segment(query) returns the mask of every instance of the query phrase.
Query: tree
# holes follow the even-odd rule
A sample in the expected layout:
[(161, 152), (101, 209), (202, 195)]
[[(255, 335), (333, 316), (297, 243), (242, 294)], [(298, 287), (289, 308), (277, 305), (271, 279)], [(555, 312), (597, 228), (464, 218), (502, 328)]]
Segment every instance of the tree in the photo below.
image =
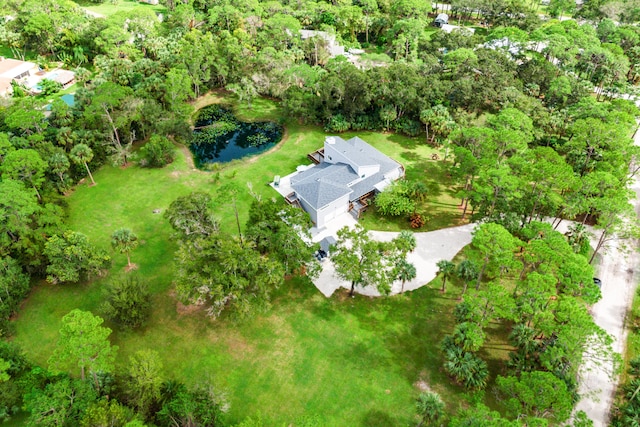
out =
[(65, 181), (65, 174), (69, 169), (70, 163), (68, 158), (63, 149), (57, 149), (48, 159), (48, 163), (52, 173), (56, 174), (60, 180), (60, 186), (63, 191), (68, 187)]
[(456, 274), (459, 278), (463, 280), (464, 284), (463, 291), (460, 297), (461, 299), (466, 292), (469, 283), (477, 279), (479, 275), (479, 268), (473, 260), (465, 259), (459, 263), (456, 270)]
[[(425, 126), (427, 141), (433, 144), (436, 136), (447, 136), (452, 131), (455, 124), (447, 108), (442, 105), (435, 105), (434, 107), (421, 111), (420, 116), (420, 120)], [(432, 132), (430, 142), (429, 139), (429, 128)]]
[(131, 400), (139, 412), (145, 415), (149, 415), (149, 411), (153, 403), (158, 402), (161, 396), (161, 389), (163, 382), (163, 365), (159, 355), (155, 350), (139, 350), (134, 355), (129, 358), (128, 383), (128, 390)]
[(249, 78), (243, 77), (238, 85), (237, 83), (227, 85), (226, 89), (234, 93), (238, 98), (239, 103), (246, 102), (248, 109), (252, 109), (252, 101), (258, 94), (254, 84)]
[(184, 386), (178, 388), (177, 392), (168, 400), (163, 405), (157, 416), (160, 421), (165, 425), (178, 426), (214, 426), (222, 425), (221, 417), (226, 410), (227, 405), (223, 397), (210, 385), (206, 386), (198, 386), (188, 391)]
[(112, 426), (133, 427), (133, 422), (139, 422), (136, 427), (145, 427), (143, 423), (137, 420), (136, 416), (133, 410), (113, 399), (102, 398), (92, 403), (86, 410), (83, 415), (80, 423), (80, 427)]
[(445, 371), (454, 378), (456, 382), (469, 389), (480, 389), (485, 388), (489, 374), (487, 364), (477, 356), (458, 347), (454, 346), (446, 350), (444, 367)]
[[(20, 303), (26, 296), (30, 288), (29, 283), (29, 276), (23, 272), (21, 267), (16, 260), (10, 257), (4, 257), (0, 259), (0, 331), (6, 330), (6, 324), (11, 316), (16, 312)], [(5, 335), (6, 333), (0, 332), (0, 335)]]
[(210, 195), (200, 192), (195, 192), (185, 196), (181, 196), (172, 202), (164, 214), (164, 218), (168, 219), (171, 226), (177, 233), (178, 238), (183, 239), (192, 239), (202, 237), (209, 237), (218, 232), (219, 228), (219, 224), (213, 216), (211, 212), (211, 207), (212, 199)]
[(419, 427), (423, 425), (430, 426), (438, 425), (438, 422), (445, 416), (445, 404), (437, 393), (427, 391), (419, 394), (417, 405), (417, 412), (420, 419), (418, 426)]
[(507, 377), (497, 376), (496, 383), (498, 390), (505, 399), (505, 404), (512, 417), (524, 416), (540, 418), (552, 418), (556, 423), (561, 423), (568, 419), (573, 409), (573, 398), (564, 381), (556, 377), (553, 373), (542, 371), (533, 371), (531, 372), (522, 372), (519, 377)]
[(130, 270), (132, 266), (130, 259), (130, 252), (136, 248), (139, 244), (137, 235), (127, 228), (120, 228), (113, 232), (111, 239), (111, 245), (117, 252), (121, 253), (126, 254), (127, 258), (127, 265)]
[(20, 149), (8, 153), (5, 157), (3, 162), (0, 167), (3, 179), (11, 179), (21, 181), (30, 186), (34, 189), (39, 200), (42, 200), (38, 190), (42, 185), (45, 179), (44, 174), (47, 164), (40, 156), (37, 151), (30, 149)]
[(226, 233), (218, 233), (205, 238), (196, 238), (182, 242), (176, 254), (176, 271), (174, 280), (179, 298), (184, 302), (209, 303), (208, 313), (213, 317), (218, 317), (223, 310), (228, 310), (238, 317), (247, 317), (256, 311), (268, 308), (271, 295), (284, 281), (284, 269), (281, 263), (261, 254), (248, 242), (240, 243), (238, 239)]
[(48, 274), (47, 281), (54, 284), (69, 282), (78, 282), (84, 276), (89, 276), (100, 273), (110, 262), (110, 257), (103, 251), (92, 246), (85, 235), (78, 232), (68, 231), (60, 235), (54, 235), (49, 238), (45, 244), (43, 254), (47, 257), (49, 264), (46, 270)]
[(70, 153), (70, 157), (74, 163), (84, 165), (93, 185), (96, 185), (94, 179), (88, 166), (88, 164), (93, 158), (93, 152), (89, 146), (85, 144), (79, 144), (74, 146)]
[(174, 145), (167, 137), (158, 135), (152, 135), (148, 142), (141, 148), (141, 150), (143, 157), (142, 165), (154, 168), (160, 168), (172, 163), (175, 159), (175, 154), (176, 150)]
[(403, 181), (398, 181), (387, 188), (375, 197), (375, 205), (382, 215), (398, 216), (410, 214), (416, 210), (416, 206), (415, 203), (410, 196), (410, 191), (408, 185)]
[(485, 273), (488, 270), (495, 274), (497, 269), (508, 267), (513, 263), (515, 250), (517, 249), (519, 240), (513, 237), (505, 228), (500, 225), (492, 223), (482, 223), (473, 231), (472, 245), (478, 249), (482, 263), (477, 281), (476, 289), (478, 289)]
[[(142, 102), (133, 96), (131, 88), (122, 86), (109, 80), (96, 87), (90, 103), (84, 110), (84, 116), (87, 122), (93, 124), (98, 129), (104, 129), (108, 131), (108, 142), (113, 150), (115, 163), (126, 165), (135, 133), (131, 133), (130, 127), (132, 123), (138, 120)], [(131, 137), (129, 142), (123, 140), (122, 132), (128, 132)]]
[(80, 419), (86, 410), (96, 398), (96, 392), (91, 385), (83, 381), (70, 379), (66, 376), (56, 376), (47, 379), (47, 383), (42, 388), (34, 387), (31, 392), (25, 395), (24, 402), (26, 409), (31, 413), (27, 423), (28, 427), (58, 427), (68, 425), (78, 425)]
[(404, 286), (406, 282), (415, 279), (417, 274), (416, 268), (414, 264), (409, 262), (405, 259), (401, 259), (396, 266), (397, 272), (397, 279), (401, 281), (401, 293), (405, 292), (404, 291)]
[(350, 295), (353, 296), (356, 285), (365, 286), (374, 286), (383, 296), (390, 292), (392, 283), (395, 279), (393, 258), (394, 244), (389, 242), (379, 242), (372, 240), (365, 229), (358, 224), (353, 230), (345, 227), (338, 231), (338, 240), (334, 248), (331, 259), (334, 264), (336, 273), (338, 277), (351, 283)]
[(136, 275), (124, 277), (112, 278), (105, 287), (105, 302), (101, 308), (107, 318), (118, 323), (123, 329), (137, 328), (143, 325), (149, 316), (151, 307), (151, 296), (147, 284)]
[(97, 375), (100, 372), (111, 372), (114, 368), (115, 357), (119, 347), (111, 345), (108, 339), (112, 331), (108, 328), (101, 326), (103, 319), (87, 311), (75, 309), (63, 317), (59, 339), (49, 362), (50, 366), (59, 368), (73, 366), (80, 368), (81, 378), (84, 382), (86, 370), (93, 378), (96, 388), (100, 388)]
[(439, 260), (436, 264), (439, 269), (438, 274), (442, 274), (442, 285), (441, 292), (444, 293), (446, 289), (446, 281), (455, 271), (456, 267), (455, 263), (448, 260)]
[(272, 200), (261, 200), (257, 198), (252, 202), (249, 212), (249, 218), (246, 224), (246, 239), (255, 245), (255, 249), (262, 254), (282, 263), (286, 275), (305, 274), (309, 277), (315, 277), (320, 272), (321, 267), (314, 255), (317, 250), (317, 244), (310, 244), (311, 238), (309, 231), (311, 223), (308, 213), (289, 205), (284, 205), (278, 201)]

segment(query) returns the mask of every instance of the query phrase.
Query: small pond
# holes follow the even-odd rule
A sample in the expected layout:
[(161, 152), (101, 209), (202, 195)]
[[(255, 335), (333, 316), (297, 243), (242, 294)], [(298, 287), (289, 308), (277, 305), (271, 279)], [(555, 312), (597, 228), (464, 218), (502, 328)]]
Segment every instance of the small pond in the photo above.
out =
[(249, 123), (240, 121), (231, 111), (217, 105), (211, 105), (199, 110), (191, 139), (190, 148), (195, 158), (196, 166), (202, 167), (209, 163), (226, 162), (262, 152), (273, 146), (282, 139), (283, 127), (273, 122), (257, 122)]

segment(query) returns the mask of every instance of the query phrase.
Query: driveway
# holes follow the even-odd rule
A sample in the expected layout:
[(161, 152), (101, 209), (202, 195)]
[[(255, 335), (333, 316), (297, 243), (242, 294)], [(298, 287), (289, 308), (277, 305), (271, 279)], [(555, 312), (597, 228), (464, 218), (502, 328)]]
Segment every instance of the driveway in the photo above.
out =
[[(438, 270), (436, 263), (443, 259), (451, 260), (462, 248), (471, 242), (471, 233), (476, 224), (468, 224), (463, 226), (448, 228), (430, 232), (414, 233), (417, 243), (416, 249), (407, 256), (407, 260), (413, 263), (416, 268), (416, 278), (409, 282), (405, 282), (404, 291), (416, 289), (425, 285), (435, 278)], [(342, 288), (350, 289), (351, 284), (336, 277), (334, 267), (330, 259), (325, 259), (322, 272), (318, 278), (313, 281), (315, 285), (325, 297), (331, 296), (337, 289)], [(381, 241), (389, 241), (398, 236), (398, 232), (390, 232), (370, 231), (371, 238)], [(363, 288), (357, 285), (356, 292), (363, 295), (372, 296), (380, 296), (379, 292), (372, 287)], [(402, 288), (399, 281), (394, 283), (391, 294), (398, 294)], [(323, 233), (323, 237), (327, 235)]]

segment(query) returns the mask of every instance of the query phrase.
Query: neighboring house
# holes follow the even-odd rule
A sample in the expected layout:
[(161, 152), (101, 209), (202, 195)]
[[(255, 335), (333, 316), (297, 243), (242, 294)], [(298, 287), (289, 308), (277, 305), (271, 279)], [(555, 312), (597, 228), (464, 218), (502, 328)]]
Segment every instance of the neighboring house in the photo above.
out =
[(34, 74), (39, 70), (34, 63), (25, 61), (2, 57), (0, 55), (0, 94), (2, 96), (11, 94), (12, 90), (11, 82), (14, 80), (19, 81), (27, 78)]
[(152, 5), (157, 5), (159, 4), (159, 0), (139, 0), (140, 3), (144, 3)]
[(442, 24), (440, 27), (442, 31), (447, 32), (445, 33), (450, 33), (456, 30), (460, 31), (463, 35), (467, 35), (469, 36), (474, 34), (475, 32), (475, 28), (457, 26), (457, 25), (446, 24)]
[(345, 49), (343, 46), (339, 45), (336, 39), (336, 36), (327, 32), (323, 31), (307, 30), (300, 30), (300, 36), (302, 40), (304, 40), (315, 37), (319, 37), (325, 40), (327, 44), (327, 49), (332, 57), (345, 54)]
[(434, 25), (437, 27), (441, 27), (444, 25), (448, 24), (448, 15), (444, 13), (440, 13), (442, 14), (438, 14), (434, 21)]
[(337, 216), (350, 211), (357, 217), (367, 205), (366, 200), (396, 180), (404, 176), (404, 169), (401, 164), (388, 157), (358, 137), (345, 140), (335, 135), (325, 139), (324, 148), (310, 155), (317, 164), (306, 167), (299, 167), (297, 172), (277, 181), (273, 186), (284, 195), (289, 203), (301, 206), (310, 216), (316, 227), (321, 228)]

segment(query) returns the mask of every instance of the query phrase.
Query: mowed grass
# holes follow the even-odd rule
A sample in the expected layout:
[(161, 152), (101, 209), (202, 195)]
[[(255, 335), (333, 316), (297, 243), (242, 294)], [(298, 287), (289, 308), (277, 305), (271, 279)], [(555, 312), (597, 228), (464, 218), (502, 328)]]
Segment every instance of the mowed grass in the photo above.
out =
[(109, 16), (119, 12), (126, 12), (138, 9), (149, 9), (157, 13), (166, 13), (167, 10), (165, 6), (159, 5), (153, 5), (141, 3), (137, 0), (117, 0), (115, 3), (108, 0), (99, 4), (94, 3), (88, 0), (75, 0), (76, 3), (83, 8), (105, 16)]
[[(443, 396), (451, 412), (459, 407), (459, 388), (451, 385), (441, 370), (440, 341), (453, 327), (452, 311), (460, 289), (453, 285), (445, 295), (428, 287), (404, 295), (378, 299), (363, 297), (349, 298), (341, 293), (329, 299), (322, 296), (308, 280), (301, 278), (288, 281), (276, 294), (271, 310), (239, 323), (225, 317), (212, 322), (201, 309), (187, 310), (177, 304), (171, 288), (175, 243), (170, 239), (171, 229), (161, 213), (178, 197), (197, 190), (214, 194), (221, 184), (232, 180), (245, 189), (248, 182), (260, 197), (280, 197), (268, 185), (275, 175), (286, 175), (298, 165), (307, 163), (306, 154), (322, 146), (325, 133), (318, 128), (288, 122), (284, 141), (266, 154), (225, 165), (217, 173), (194, 170), (182, 149), (175, 163), (163, 169), (144, 169), (134, 165), (124, 168), (106, 166), (95, 173), (96, 186), (79, 185), (68, 198), (69, 228), (87, 234), (92, 242), (110, 252), (110, 234), (119, 227), (128, 227), (138, 234), (142, 244), (131, 254), (139, 269), (135, 273), (147, 280), (153, 292), (153, 313), (145, 328), (130, 332), (113, 331), (112, 342), (119, 347), (117, 362), (120, 371), (127, 368), (128, 357), (140, 349), (151, 348), (160, 352), (167, 376), (191, 384), (208, 381), (226, 393), (231, 405), (229, 419), (234, 422), (259, 414), (271, 425), (293, 425), (304, 416), (316, 417), (323, 426), (365, 426), (406, 425), (412, 423), (419, 382), (423, 382)], [(114, 264), (106, 277), (75, 285), (38, 285), (23, 306), (15, 324), (15, 339), (37, 363), (46, 365), (58, 337), (62, 317), (76, 307), (100, 315), (104, 283), (125, 272), (126, 256), (112, 253)], [(379, 133), (359, 133), (365, 140), (405, 164), (408, 175), (423, 175), (431, 151), (420, 140)], [(259, 98), (252, 109), (238, 108), (238, 115), (248, 120), (279, 118), (278, 104)], [(236, 230), (231, 206), (222, 202), (216, 209), (224, 229)], [(239, 197), (241, 223), (245, 222), (252, 197), (247, 189)], [(505, 358), (504, 351), (494, 357)]]

